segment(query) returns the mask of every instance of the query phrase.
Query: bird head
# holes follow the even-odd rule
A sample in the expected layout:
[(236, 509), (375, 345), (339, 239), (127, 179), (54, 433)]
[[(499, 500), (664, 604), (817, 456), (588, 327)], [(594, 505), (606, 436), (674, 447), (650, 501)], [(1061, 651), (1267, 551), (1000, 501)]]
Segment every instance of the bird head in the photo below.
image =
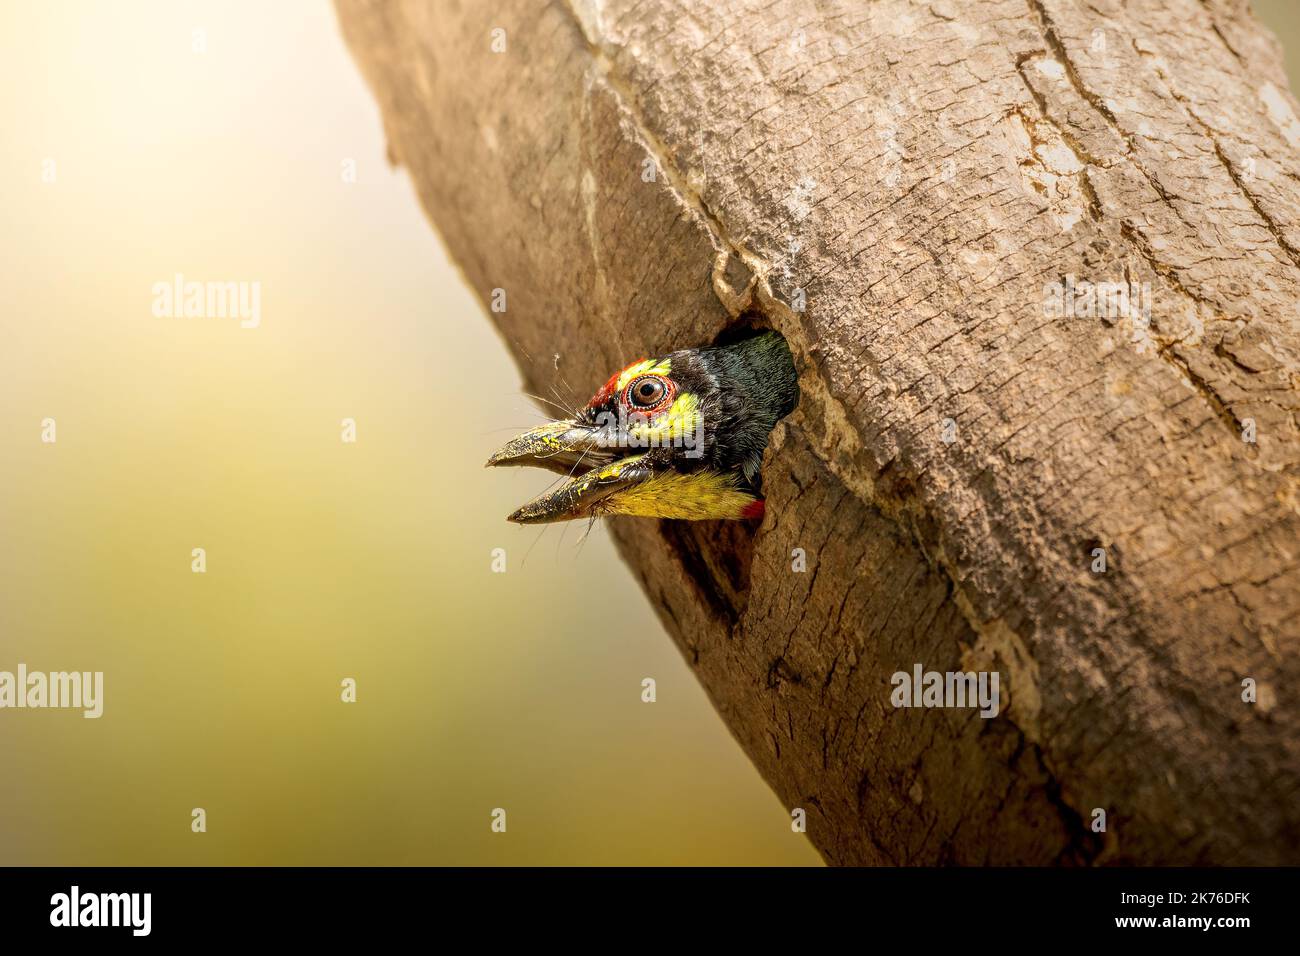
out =
[(608, 515), (628, 515), (695, 520), (757, 518), (763, 515), (759, 470), (764, 449), (775, 423), (795, 408), (799, 394), (796, 374), (788, 347), (779, 332), (766, 331), (723, 346), (684, 350), (634, 362), (612, 375), (585, 406), (570, 418), (546, 423), (517, 436), (489, 459), (488, 466), (530, 465), (546, 468), (564, 475), (559, 485), (511, 514), (509, 520), (520, 523), (542, 523)]

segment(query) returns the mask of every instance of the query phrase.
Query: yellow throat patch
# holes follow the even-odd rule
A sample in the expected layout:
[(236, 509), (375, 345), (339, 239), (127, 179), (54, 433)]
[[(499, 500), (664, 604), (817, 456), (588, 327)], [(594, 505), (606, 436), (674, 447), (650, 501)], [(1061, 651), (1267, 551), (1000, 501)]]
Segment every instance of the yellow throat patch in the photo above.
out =
[[(688, 474), (666, 473), (629, 486), (599, 503), (596, 507), (603, 514), (698, 520), (721, 519), (736, 519), (757, 500), (753, 495), (739, 489), (731, 475), (702, 471)], [(625, 463), (617, 463), (603, 470), (616, 476)]]

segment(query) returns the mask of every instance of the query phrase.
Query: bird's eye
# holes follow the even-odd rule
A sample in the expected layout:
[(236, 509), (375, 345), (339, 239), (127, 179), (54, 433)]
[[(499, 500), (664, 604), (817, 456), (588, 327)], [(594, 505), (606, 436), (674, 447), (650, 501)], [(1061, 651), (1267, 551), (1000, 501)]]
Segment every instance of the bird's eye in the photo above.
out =
[(626, 393), (629, 404), (639, 408), (646, 409), (653, 408), (662, 402), (667, 392), (668, 388), (663, 379), (656, 376), (645, 376), (634, 381), (628, 388)]

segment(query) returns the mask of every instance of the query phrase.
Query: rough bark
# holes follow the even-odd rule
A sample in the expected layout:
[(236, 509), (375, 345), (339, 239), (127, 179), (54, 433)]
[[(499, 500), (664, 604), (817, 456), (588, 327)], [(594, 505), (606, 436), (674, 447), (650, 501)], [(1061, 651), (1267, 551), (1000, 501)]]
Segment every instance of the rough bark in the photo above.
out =
[[(1240, 0), (877, 0), (613, 0), (337, 1), (344, 34), (381, 106), (392, 157), (410, 171), (426, 210), (480, 297), (505, 288), (509, 310), (493, 315), (533, 389), (583, 400), (614, 368), (643, 355), (708, 342), (738, 320), (780, 328), (796, 352), (803, 402), (776, 434), (763, 471), (769, 507), (763, 527), (615, 520), (619, 546), (731, 730), (783, 801), (807, 809), (809, 837), (830, 863), (1300, 863), (1300, 728), (1294, 703), (1300, 623), (1300, 122), (1273, 41)], [(890, 676), (919, 662), (928, 670), (998, 669), (1005, 709), (990, 721), (969, 710), (892, 708)], [(1150, 283), (1151, 320), (1052, 316), (1043, 287), (1067, 278)], [(792, 549), (807, 550), (808, 572), (792, 571)], [(1108, 811), (1106, 832), (1092, 832), (1093, 808)], [(1258, 702), (1243, 702), (1243, 678), (1257, 682)], [(1109, 556), (1105, 573), (1091, 571), (1094, 548)], [(493, 28), (505, 29), (506, 52), (492, 52)]]

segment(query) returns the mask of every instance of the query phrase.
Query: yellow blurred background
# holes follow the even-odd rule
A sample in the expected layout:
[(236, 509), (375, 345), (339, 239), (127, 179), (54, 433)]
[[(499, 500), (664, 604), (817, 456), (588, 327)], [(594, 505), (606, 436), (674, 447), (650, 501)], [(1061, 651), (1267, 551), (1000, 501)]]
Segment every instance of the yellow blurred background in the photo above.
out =
[[(4, 307), (0, 373), (0, 669), (104, 671), (104, 717), (86, 721), (77, 710), (0, 710), (0, 864), (818, 864), (819, 858), (734, 743), (612, 548), (604, 530), (518, 528), (503, 518), (549, 480), (527, 469), (485, 473), (481, 462), (513, 432), (541, 420), (505, 350), (422, 215), (405, 173), (388, 168), (379, 117), (324, 2), (130, 2), (0, 4), (0, 196), (8, 225), (0, 239)], [(261, 283), (261, 325), (243, 329), (236, 318), (156, 318), (153, 286), (181, 273), (189, 280)], [(1300, 11), (1285, 0), (1255, 4), (1291, 47)], [(641, 702), (642, 678), (657, 680), (657, 703)], [(207, 833), (191, 832), (191, 809), (207, 811)], [(342, 679), (357, 680), (357, 703), (341, 702)], [(492, 549), (505, 548), (507, 573), (492, 572)], [(489, 827), (496, 807), (507, 810), (506, 834)], [(192, 549), (206, 550), (206, 573), (191, 571)], [(41, 442), (45, 418), (55, 419), (57, 442)], [(356, 420), (356, 443), (341, 440), (346, 418)]]
[[(332, 8), (324, 2), (131, 2), (2, 4), (0, 22), (3, 325), (0, 353), (0, 669), (104, 671), (104, 717), (94, 721), (65, 710), (0, 710), (0, 864), (816, 864), (819, 858), (728, 734), (599, 526), (579, 548), (583, 528), (519, 528), (503, 518), (551, 480), (543, 471), (483, 471), (483, 461), (514, 432), (541, 420), (499, 338), (424, 219), (405, 173), (388, 168), (378, 112), (339, 36)], [(261, 282), (261, 322), (153, 316), (153, 284), (185, 279)], [(207, 833), (191, 833), (191, 809), (207, 811)], [(341, 702), (341, 680), (357, 680), (357, 703)], [(657, 702), (641, 702), (642, 678), (657, 680)], [(507, 833), (491, 832), (491, 810), (506, 809)], [(206, 549), (206, 573), (191, 572), (192, 548)], [(507, 573), (492, 573), (492, 549), (505, 548)], [(356, 419), (356, 443), (342, 441), (342, 419)], [(41, 442), (43, 419), (54, 418), (57, 442)]]

